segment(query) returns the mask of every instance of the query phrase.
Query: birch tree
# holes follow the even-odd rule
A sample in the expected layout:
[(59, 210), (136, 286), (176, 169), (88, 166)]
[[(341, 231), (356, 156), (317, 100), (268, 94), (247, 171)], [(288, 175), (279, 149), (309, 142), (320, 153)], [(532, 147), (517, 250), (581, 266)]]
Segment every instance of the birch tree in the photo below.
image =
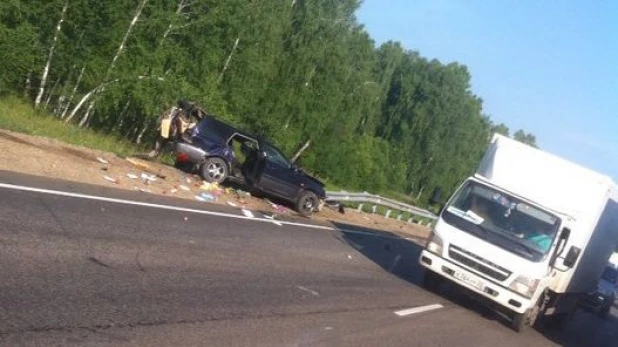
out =
[(35, 100), (35, 108), (38, 108), (44, 94), (50, 67), (54, 53), (62, 27), (69, 4), (69, 1), (67, 0), (63, 6), (61, 12), (60, 18), (57, 23), (55, 31), (52, 42), (50, 46), (47, 60), (41, 76), (41, 82), (40, 80), (39, 90)]

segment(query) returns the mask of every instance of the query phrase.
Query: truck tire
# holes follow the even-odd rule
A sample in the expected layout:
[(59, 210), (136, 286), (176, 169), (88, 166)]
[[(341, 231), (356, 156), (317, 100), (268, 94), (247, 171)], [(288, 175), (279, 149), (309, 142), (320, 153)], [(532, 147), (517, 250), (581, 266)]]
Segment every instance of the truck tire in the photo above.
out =
[(206, 182), (211, 183), (222, 183), (227, 177), (229, 172), (227, 163), (223, 159), (216, 157), (210, 157), (205, 160), (200, 169), (201, 176)]
[(317, 209), (319, 202), (317, 195), (311, 191), (303, 191), (300, 195), (297, 201), (296, 206), (296, 211), (302, 215), (308, 217)]
[(511, 328), (517, 332), (520, 333), (525, 330), (528, 324), (528, 310), (521, 314), (517, 313), (513, 313), (511, 324)]
[(425, 270), (424, 273), (422, 281), (422, 287), (430, 291), (436, 291), (439, 287), (442, 282), (442, 277), (434, 272), (429, 270)]

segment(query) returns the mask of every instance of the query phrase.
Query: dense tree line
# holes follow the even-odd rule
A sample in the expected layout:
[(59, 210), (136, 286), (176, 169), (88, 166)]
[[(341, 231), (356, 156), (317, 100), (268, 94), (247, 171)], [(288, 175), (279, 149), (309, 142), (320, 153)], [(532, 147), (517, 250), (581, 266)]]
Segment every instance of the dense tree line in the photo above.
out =
[[(310, 139), (312, 147), (301, 156), (301, 165), (323, 178), (350, 189), (403, 192), (424, 202), (436, 186), (448, 193), (467, 175), (473, 171), (493, 130), (508, 134), (508, 127), (494, 124), (482, 111), (482, 100), (471, 92), (469, 71), (464, 65), (429, 60), (395, 42), (387, 42), (378, 48), (355, 17), (360, 0), (106, 0), (3, 0), (0, 8), (0, 93), (18, 93), (28, 98), (40, 109), (44, 109), (65, 121), (126, 137), (138, 142), (151, 141), (157, 115), (182, 98), (196, 101), (210, 112), (248, 130), (270, 137), (289, 155)], [(534, 136), (520, 131), (513, 135), (520, 140), (535, 144)]]

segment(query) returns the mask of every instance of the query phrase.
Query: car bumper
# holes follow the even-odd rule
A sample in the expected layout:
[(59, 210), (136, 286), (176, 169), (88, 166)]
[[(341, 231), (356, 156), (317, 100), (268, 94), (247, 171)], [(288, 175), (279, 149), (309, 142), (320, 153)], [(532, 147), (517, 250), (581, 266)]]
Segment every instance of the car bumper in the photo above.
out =
[[(423, 250), (419, 259), (420, 264), (427, 269), (434, 272), (455, 283), (506, 309), (519, 313), (524, 313), (528, 308), (532, 306), (532, 300), (527, 298), (484, 278), (477, 275), (450, 261), (430, 252)], [(459, 279), (463, 273), (467, 281)]]

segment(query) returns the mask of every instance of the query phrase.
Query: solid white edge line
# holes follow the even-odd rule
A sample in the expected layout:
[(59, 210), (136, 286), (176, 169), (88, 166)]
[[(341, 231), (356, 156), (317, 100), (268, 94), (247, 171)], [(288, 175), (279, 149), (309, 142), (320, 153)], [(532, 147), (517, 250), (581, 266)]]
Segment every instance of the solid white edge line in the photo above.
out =
[[(220, 212), (209, 211), (168, 205), (142, 202), (131, 200), (104, 197), (92, 195), (37, 188), (10, 184), (0, 183), (0, 188), (40, 193), (59, 196), (106, 202), (111, 203), (130, 205), (154, 208), (166, 210), (193, 213), (207, 215), (230, 218), (245, 220), (256, 221), (267, 223), (272, 223), (272, 220), (249, 217)], [(337, 229), (331, 227), (284, 221), (279, 221), (281, 224), (294, 226), (298, 226), (316, 229), (333, 231)]]
[(421, 313), (425, 312), (439, 309), (444, 307), (440, 304), (431, 304), (433, 305), (429, 305), (418, 307), (407, 309), (396, 311), (394, 313), (399, 316), (406, 316), (408, 315)]
[[(0, 188), (39, 193), (67, 197), (121, 204), (146, 207), (154, 208), (173, 211), (193, 213), (221, 217), (262, 222), (265, 223), (273, 223), (272, 219), (248, 217), (243, 215), (237, 215), (228, 213), (218, 212), (160, 204), (150, 203), (124, 199), (113, 198), (54, 190), (17, 185), (4, 183), (0, 183)], [(335, 231), (341, 231), (339, 232), (386, 238), (398, 239), (401, 237), (384, 235), (377, 233), (317, 225), (277, 220), (277, 222), (283, 225), (296, 226), (322, 230)]]

